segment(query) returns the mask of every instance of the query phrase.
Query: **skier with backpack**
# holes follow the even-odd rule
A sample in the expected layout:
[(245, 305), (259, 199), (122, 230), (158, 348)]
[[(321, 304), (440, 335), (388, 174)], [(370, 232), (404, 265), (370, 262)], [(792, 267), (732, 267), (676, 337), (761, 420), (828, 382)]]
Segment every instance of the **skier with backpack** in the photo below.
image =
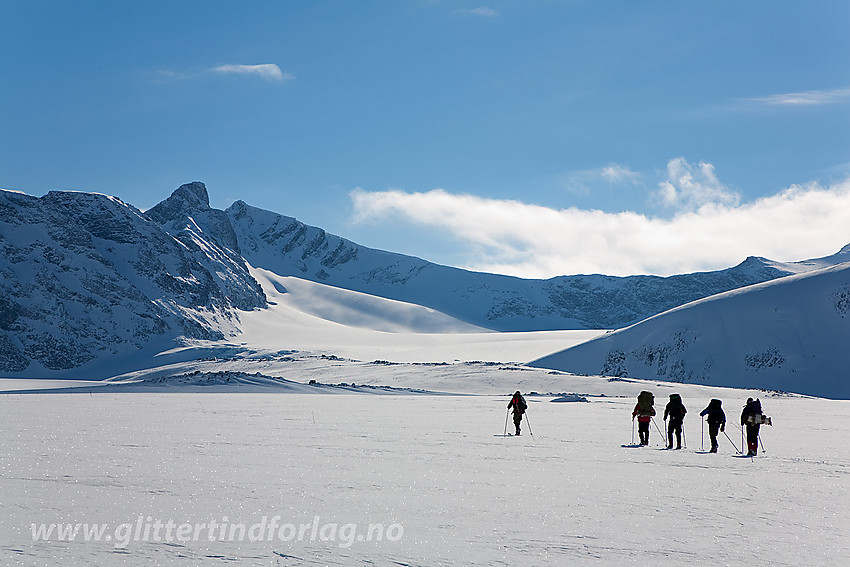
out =
[(670, 400), (665, 407), (664, 416), (665, 422), (669, 418), (667, 433), (668, 440), (667, 449), (673, 449), (673, 435), (676, 434), (677, 445), (676, 449), (682, 449), (682, 437), (683, 421), (687, 412), (679, 394), (670, 394)]
[(716, 453), (718, 449), (717, 435), (719, 431), (725, 431), (726, 418), (725, 413), (722, 408), (722, 402), (718, 399), (712, 399), (704, 410), (700, 412), (700, 416), (707, 416), (706, 420), (709, 427), (709, 435), (711, 443), (711, 448), (709, 452)]
[(516, 429), (516, 434), (518, 437), (521, 433), (520, 425), (523, 415), (527, 409), (527, 404), (524, 398), (519, 391), (516, 391), (507, 407), (509, 409), (513, 408), (513, 418)]
[(756, 456), (758, 452), (760, 425), (764, 423), (772, 425), (771, 419), (763, 415), (760, 400), (756, 399), (748, 398), (747, 402), (743, 409), (741, 416), (741, 425), (746, 427), (748, 451), (747, 456)]
[(633, 411), (632, 418), (637, 417), (638, 423), (638, 429), (640, 440), (640, 445), (645, 446), (649, 444), (649, 425), (652, 418), (656, 413), (654, 406), (654, 395), (648, 391), (642, 391), (637, 398), (638, 401)]

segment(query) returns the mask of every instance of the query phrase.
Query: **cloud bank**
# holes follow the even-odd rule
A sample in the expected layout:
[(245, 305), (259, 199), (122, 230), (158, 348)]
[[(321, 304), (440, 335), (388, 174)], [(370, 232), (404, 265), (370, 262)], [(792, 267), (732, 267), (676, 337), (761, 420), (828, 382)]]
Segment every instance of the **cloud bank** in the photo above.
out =
[(211, 71), (224, 74), (254, 75), (269, 81), (279, 82), (296, 78), (290, 74), (284, 74), (276, 64), (243, 65), (228, 64), (215, 67)]
[(358, 188), (351, 193), (356, 222), (371, 223), (398, 217), (442, 232), (460, 241), (472, 256), (465, 268), (532, 278), (544, 278), (567, 274), (596, 273), (615, 275), (647, 274), (666, 275), (729, 267), (743, 261), (748, 254), (784, 261), (798, 260), (831, 254), (850, 241), (850, 178), (827, 188), (815, 183), (790, 187), (775, 195), (744, 204), (718, 181), (711, 164), (692, 165), (679, 157), (668, 164), (668, 178), (659, 185), (659, 193), (683, 208), (666, 219), (630, 212), (613, 213), (572, 208), (558, 210), (517, 201), (489, 199), (471, 195), (451, 194), (441, 189), (411, 193), (397, 190), (368, 192)]

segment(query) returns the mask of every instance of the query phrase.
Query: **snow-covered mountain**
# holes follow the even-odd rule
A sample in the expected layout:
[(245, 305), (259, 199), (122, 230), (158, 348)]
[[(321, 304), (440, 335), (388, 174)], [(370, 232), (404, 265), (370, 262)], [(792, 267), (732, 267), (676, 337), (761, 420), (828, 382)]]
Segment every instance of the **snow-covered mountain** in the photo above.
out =
[(616, 376), (735, 387), (774, 389), (834, 398), (850, 398), (850, 349), (850, 266), (849, 262), (724, 293), (679, 307), (648, 319), (628, 328), (606, 334), (584, 343), (532, 362), (532, 366), (561, 370), (580, 374)]
[(736, 267), (725, 270), (667, 277), (642, 276), (618, 277), (595, 275), (564, 276), (545, 280), (534, 280), (475, 272), (439, 265), (418, 258), (369, 248), (282, 215), (253, 207), (239, 200), (225, 211), (211, 210), (205, 186), (196, 182), (181, 187), (147, 214), (169, 232), (183, 239), (216, 243), (220, 248), (232, 251), (253, 267), (265, 269), (280, 276), (290, 276), (376, 296), (428, 307), (471, 325), (501, 331), (619, 328), (678, 305), (717, 293), (795, 273), (812, 267), (787, 265), (752, 256)]
[(128, 355), (153, 344), (170, 344), (177, 338), (219, 339), (237, 332), (238, 311), (266, 307), (265, 296), (239, 257), (211, 241), (205, 241), (187, 228), (172, 236), (138, 210), (114, 197), (80, 192), (51, 192), (41, 198), (0, 190), (0, 371), (7, 373), (46, 370), (66, 370), (107, 355)]
[(497, 331), (517, 331), (571, 329), (608, 329), (619, 328), (684, 303), (725, 291), (791, 274), (811, 267), (784, 264), (754, 257), (748, 258), (739, 265), (725, 270), (664, 277), (646, 276), (617, 277), (600, 275), (575, 275), (538, 280), (475, 272), (439, 265), (417, 258), (368, 248), (285, 216), (252, 207), (240, 200), (226, 210), (243, 256), (250, 265), (268, 270), (282, 276), (293, 276), (342, 288), (432, 308), (469, 324)]
[[(286, 305), (291, 310), (297, 297), (302, 313), (341, 325), (406, 332), (519, 331), (620, 328), (679, 305), (722, 292), (850, 259), (850, 246), (833, 257), (786, 265), (754, 256), (730, 269), (668, 277), (580, 275), (534, 280), (474, 272), (439, 265), (417, 258), (368, 248), (287, 217), (237, 201), (225, 211), (210, 208), (206, 186), (197, 181), (179, 187), (170, 197), (144, 213), (114, 197), (78, 192), (52, 192), (41, 198), (0, 190), (0, 371), (8, 375), (43, 375), (78, 367), (94, 360), (119, 361), (145, 347), (157, 353), (181, 338), (219, 340), (240, 334), (245, 312), (270, 306), (255, 274), (266, 273), (263, 279), (292, 289)], [(335, 288), (359, 294), (333, 292)], [(306, 287), (298, 282), (321, 284)]]

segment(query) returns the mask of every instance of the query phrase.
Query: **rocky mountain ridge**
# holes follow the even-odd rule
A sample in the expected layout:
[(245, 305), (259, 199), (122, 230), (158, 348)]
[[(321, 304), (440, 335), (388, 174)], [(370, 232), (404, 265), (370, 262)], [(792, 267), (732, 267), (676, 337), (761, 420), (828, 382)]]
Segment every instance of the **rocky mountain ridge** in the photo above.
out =
[(170, 345), (185, 339), (219, 339), (238, 335), (240, 312), (266, 308), (266, 297), (249, 270), (249, 266), (359, 292), (425, 306), (472, 325), (498, 331), (516, 331), (623, 327), (687, 302), (835, 262), (850, 253), (847, 247), (835, 257), (788, 265), (752, 257), (731, 269), (667, 277), (579, 275), (533, 280), (461, 270), (394, 253), (368, 248), (288, 217), (237, 202), (224, 211), (211, 208), (205, 184), (198, 182), (181, 185), (169, 198), (145, 212), (107, 195), (76, 192), (51, 192), (41, 198), (0, 190), (0, 371), (10, 376), (27, 370), (63, 371), (102, 357), (123, 357), (155, 344)]
[(0, 190), (0, 372), (9, 373), (23, 372), (32, 364), (50, 371), (73, 369), (98, 357), (127, 355), (158, 341), (167, 344), (177, 338), (220, 339), (238, 332), (238, 311), (265, 307), (262, 290), (230, 252), (211, 242), (193, 238), (189, 233), (172, 236), (143, 213), (116, 198), (97, 194), (73, 192), (51, 192), (40, 198)]

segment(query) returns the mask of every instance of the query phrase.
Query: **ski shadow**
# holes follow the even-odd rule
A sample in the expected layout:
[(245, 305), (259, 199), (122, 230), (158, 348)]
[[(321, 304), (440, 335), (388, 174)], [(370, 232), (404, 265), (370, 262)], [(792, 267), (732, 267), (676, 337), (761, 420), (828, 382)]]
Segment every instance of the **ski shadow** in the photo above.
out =
[(513, 437), (516, 435), (510, 434), (495, 434), (492, 436), (497, 437)]
[(735, 458), (740, 458), (751, 459), (755, 457), (754, 455), (735, 454), (735, 455), (732, 456)]
[(639, 448), (644, 447), (644, 445), (636, 444), (624, 444), (620, 446), (623, 448)]
[(710, 451), (701, 450), (699, 451), (694, 451), (695, 454), (714, 454)]

